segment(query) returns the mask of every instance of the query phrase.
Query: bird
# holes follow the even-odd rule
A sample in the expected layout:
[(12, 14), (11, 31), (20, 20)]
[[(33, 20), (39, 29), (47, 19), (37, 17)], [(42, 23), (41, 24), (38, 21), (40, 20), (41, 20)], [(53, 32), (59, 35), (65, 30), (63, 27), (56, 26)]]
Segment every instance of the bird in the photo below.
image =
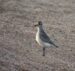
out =
[(33, 25), (37, 28), (36, 37), (35, 38), (37, 43), (42, 47), (43, 47), (43, 56), (45, 56), (45, 48), (47, 47), (51, 47), (51, 45), (55, 46), (56, 48), (59, 47), (55, 44), (54, 43), (49, 37), (46, 33), (43, 28), (43, 24), (42, 21), (38, 21), (38, 24)]

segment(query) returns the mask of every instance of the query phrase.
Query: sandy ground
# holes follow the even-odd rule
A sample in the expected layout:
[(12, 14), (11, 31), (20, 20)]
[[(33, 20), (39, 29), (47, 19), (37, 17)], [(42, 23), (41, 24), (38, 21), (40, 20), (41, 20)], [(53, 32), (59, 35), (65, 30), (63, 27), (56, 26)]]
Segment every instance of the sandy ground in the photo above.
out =
[[(0, 0), (0, 71), (75, 71), (75, 0)], [(42, 47), (39, 46), (35, 41), (35, 37), (36, 29), (32, 26), (35, 24), (39, 21), (40, 19), (43, 23), (45, 30), (48, 34), (52, 41), (53, 39), (54, 43), (58, 45), (60, 47), (58, 48), (47, 48), (46, 51), (46, 55), (44, 58), (42, 55)]]

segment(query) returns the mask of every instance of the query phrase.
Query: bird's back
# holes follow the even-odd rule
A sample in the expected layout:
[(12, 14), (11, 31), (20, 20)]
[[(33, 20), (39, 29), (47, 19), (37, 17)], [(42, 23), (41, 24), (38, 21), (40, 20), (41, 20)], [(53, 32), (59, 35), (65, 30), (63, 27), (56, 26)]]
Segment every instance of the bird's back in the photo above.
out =
[(47, 43), (51, 45), (54, 45), (55, 47), (59, 47), (55, 45), (51, 39), (50, 41), (50, 39), (43, 29), (41, 29), (39, 35), (40, 39), (45, 43)]

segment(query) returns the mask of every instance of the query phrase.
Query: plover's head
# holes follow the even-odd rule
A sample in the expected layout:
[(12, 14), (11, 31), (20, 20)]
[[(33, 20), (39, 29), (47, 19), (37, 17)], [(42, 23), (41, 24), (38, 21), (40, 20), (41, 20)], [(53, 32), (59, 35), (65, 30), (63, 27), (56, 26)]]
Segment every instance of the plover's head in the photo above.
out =
[(38, 21), (38, 24), (34, 25), (36, 27), (42, 26), (42, 21)]

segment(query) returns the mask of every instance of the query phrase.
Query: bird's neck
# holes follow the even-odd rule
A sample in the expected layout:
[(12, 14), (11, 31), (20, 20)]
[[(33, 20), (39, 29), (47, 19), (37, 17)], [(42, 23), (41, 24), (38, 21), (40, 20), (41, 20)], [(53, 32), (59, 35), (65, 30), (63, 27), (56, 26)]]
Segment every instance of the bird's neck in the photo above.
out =
[(44, 29), (42, 28), (44, 27), (41, 26), (37, 27), (38, 34), (39, 33)]

